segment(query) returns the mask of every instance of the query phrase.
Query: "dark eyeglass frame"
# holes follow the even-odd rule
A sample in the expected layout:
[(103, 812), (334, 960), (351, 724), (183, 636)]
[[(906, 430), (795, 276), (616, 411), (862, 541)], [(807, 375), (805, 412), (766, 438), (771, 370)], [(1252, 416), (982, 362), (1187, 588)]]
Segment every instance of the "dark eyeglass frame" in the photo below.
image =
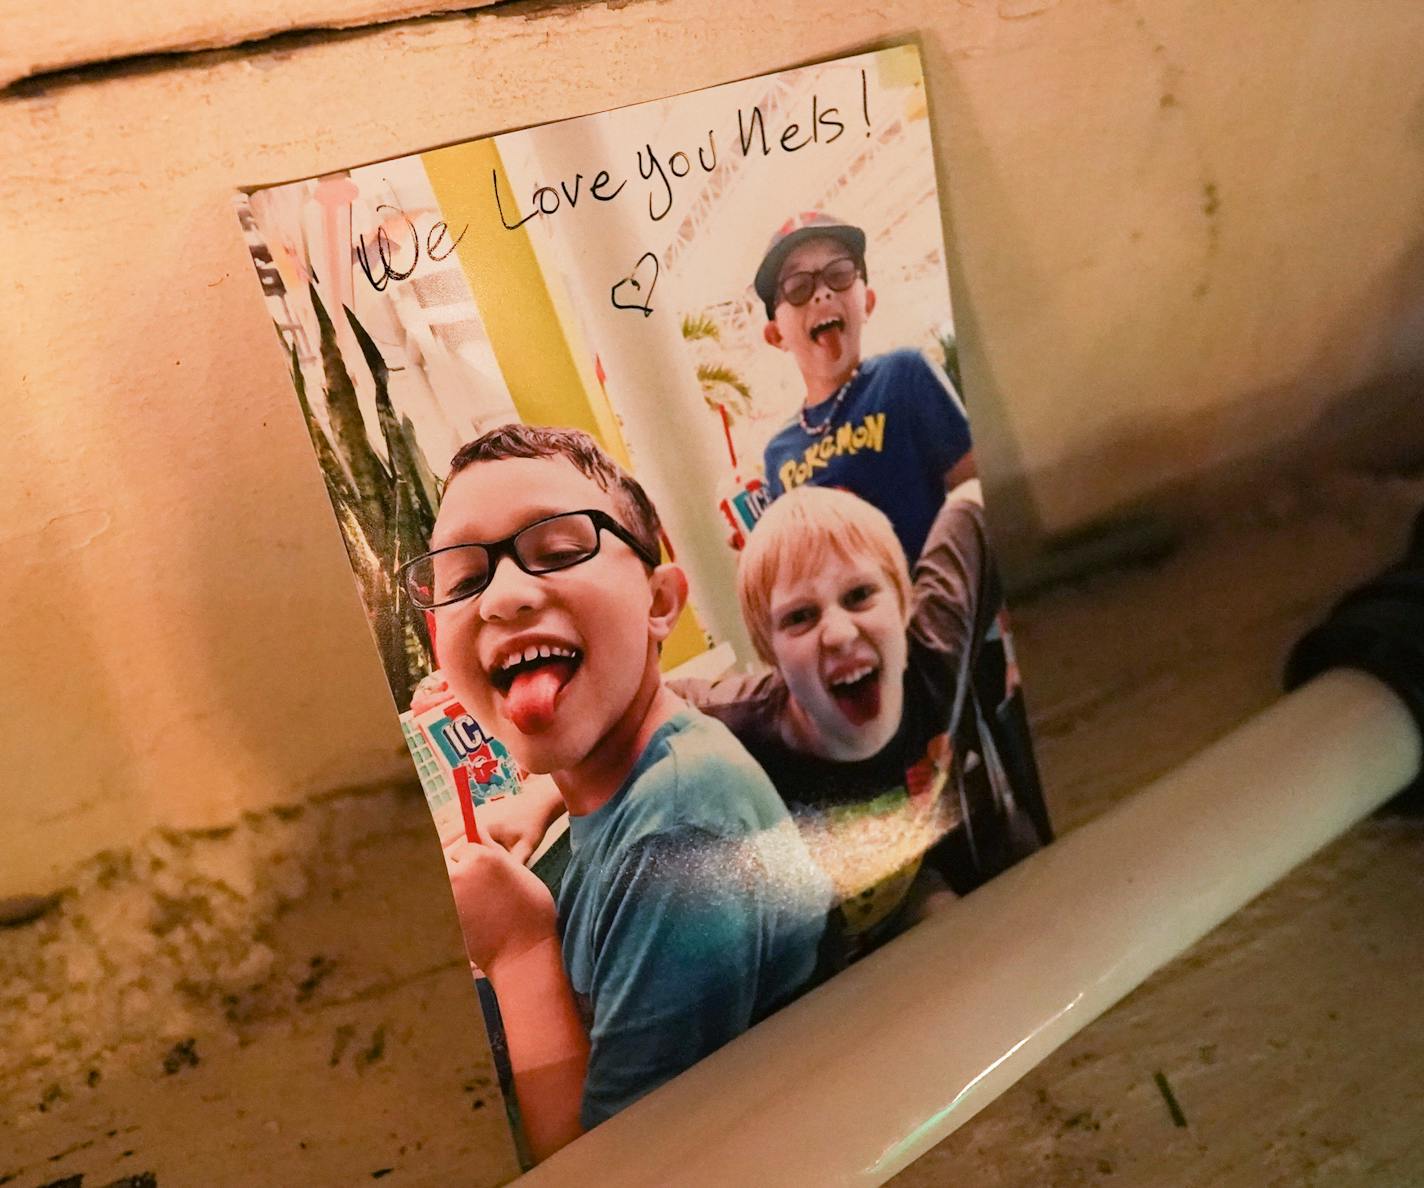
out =
[[(777, 292), (780, 299), (795, 307), (802, 307), (811, 300), (823, 279), (833, 292), (844, 292), (853, 286), (856, 280), (863, 278), (864, 272), (859, 261), (848, 255), (836, 258), (821, 269), (793, 272), (778, 281)], [(843, 283), (837, 285), (830, 274), (844, 263), (852, 264), (852, 270)], [(804, 297), (798, 301), (787, 290), (794, 283), (809, 283)], [(809, 278), (809, 282), (802, 282), (800, 278)]]
[[(532, 576), (540, 576), (577, 566), (594, 558), (601, 550), (602, 531), (607, 531), (627, 545), (642, 562), (654, 569), (660, 564), (661, 558), (653, 553), (626, 528), (610, 515), (598, 509), (581, 509), (543, 517), (524, 526), (516, 532), (498, 541), (461, 543), (424, 553), (401, 566), (398, 577), (413, 606), (421, 610), (432, 610), (479, 596), (487, 589), (502, 558), (509, 557), (521, 571)], [(452, 598), (430, 602), (423, 601), (413, 577), (415, 567), (442, 554), (468, 549), (483, 549), (487, 555), (488, 567), (484, 583), (477, 589)], [(517, 541), (528, 532), (551, 522), (576, 516), (589, 518), (594, 528), (593, 551), (577, 559), (550, 566), (536, 568), (527, 563), (517, 552)]]

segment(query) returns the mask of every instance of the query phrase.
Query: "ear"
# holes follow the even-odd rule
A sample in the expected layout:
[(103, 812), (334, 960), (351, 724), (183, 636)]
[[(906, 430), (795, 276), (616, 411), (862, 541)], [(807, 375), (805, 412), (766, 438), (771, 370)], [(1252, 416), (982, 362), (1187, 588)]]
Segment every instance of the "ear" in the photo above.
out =
[(778, 349), (785, 349), (781, 330), (774, 321), (768, 319), (763, 330), (763, 336), (768, 345)]
[(872, 314), (876, 303), (876, 295), (873, 289), (867, 288), (865, 294), (865, 311), (867, 318)]
[(688, 595), (688, 583), (684, 571), (676, 564), (666, 563), (658, 566), (649, 577), (652, 595), (649, 611), (649, 635), (654, 642), (661, 643), (670, 635), (686, 603)]

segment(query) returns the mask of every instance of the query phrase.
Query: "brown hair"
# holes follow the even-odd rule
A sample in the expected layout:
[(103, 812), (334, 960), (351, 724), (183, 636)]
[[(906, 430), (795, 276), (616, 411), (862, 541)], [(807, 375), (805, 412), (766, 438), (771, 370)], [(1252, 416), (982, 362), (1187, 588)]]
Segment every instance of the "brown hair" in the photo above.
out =
[(528, 425), (516, 422), (503, 425), (462, 446), (452, 458), (446, 484), (471, 465), (511, 458), (563, 458), (613, 497), (620, 520), (653, 557), (660, 554), (660, 521), (655, 508), (641, 485), (609, 456), (589, 434), (577, 429)]

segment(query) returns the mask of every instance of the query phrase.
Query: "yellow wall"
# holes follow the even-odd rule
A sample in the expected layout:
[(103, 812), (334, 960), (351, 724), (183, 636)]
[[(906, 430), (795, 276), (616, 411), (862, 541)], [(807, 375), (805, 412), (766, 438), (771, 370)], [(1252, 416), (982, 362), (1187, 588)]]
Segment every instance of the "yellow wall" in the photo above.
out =
[(583, 385), (583, 380), (560, 327), (552, 299), (542, 279), (527, 230), (495, 233), (492, 228), (500, 226), (487, 180), (493, 170), (504, 176), (495, 143), (486, 140), (424, 154), (422, 161), (443, 214), (455, 225), (466, 228), (457, 253), (520, 418), (532, 424), (561, 424), (601, 437), (603, 428)]
[[(443, 214), (455, 225), (467, 228), (457, 254), (484, 321), (484, 325), (519, 416), (526, 423), (579, 428), (597, 438), (625, 469), (633, 469), (617, 421), (595, 376), (577, 357), (566, 335), (574, 328), (571, 320), (561, 317), (525, 227), (511, 234), (504, 229), (495, 210), (492, 189), (484, 183), (493, 171), (500, 177), (502, 193), (511, 193), (495, 143), (486, 140), (423, 154), (423, 164)], [(707, 640), (690, 606), (676, 625), (663, 650), (663, 665), (669, 669), (707, 650)], [(506, 217), (516, 222), (523, 214), (511, 208)]]
[[(1424, 8), (1411, 0), (1268, 0), (1234, 6), (1161, 0), (902, 0), (843, 8), (828, 22), (823, 5), (637, 0), (631, 4), (506, 9), (76, 75), (0, 93), (0, 208), (8, 213), (0, 314), (5, 516), (0, 528), (0, 814), (0, 896), (58, 885), (78, 857), (129, 841), (155, 824), (220, 825), (245, 810), (406, 771), (402, 746), (299, 414), (228, 201), (233, 187), (294, 177), (726, 80), (917, 34), (923, 41), (946, 212), (955, 234), (950, 260), (983, 468), (1038, 531), (1069, 529), (1163, 484), (1282, 443), (1371, 422), (1368, 394), (1423, 370)], [(1417, 418), (1377, 432), (1385, 446), (1417, 425)], [(80, 20), (51, 10), (44, 37)]]

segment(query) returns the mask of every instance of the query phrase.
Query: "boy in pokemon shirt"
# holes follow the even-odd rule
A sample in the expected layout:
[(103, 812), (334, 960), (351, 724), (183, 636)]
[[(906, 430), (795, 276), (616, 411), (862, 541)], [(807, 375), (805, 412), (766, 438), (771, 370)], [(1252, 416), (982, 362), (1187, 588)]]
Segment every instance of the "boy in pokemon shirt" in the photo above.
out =
[(818, 211), (796, 215), (777, 230), (756, 272), (754, 288), (766, 307), (765, 342), (793, 357), (805, 387), (804, 402), (794, 417), (771, 438), (764, 451), (764, 475), (772, 498), (805, 484), (844, 488), (862, 497), (888, 515), (911, 564), (920, 556), (931, 525), (947, 491), (975, 474), (969, 426), (962, 404), (945, 373), (916, 350), (902, 349), (863, 359), (862, 332), (876, 305), (876, 292), (868, 287), (864, 230)]

